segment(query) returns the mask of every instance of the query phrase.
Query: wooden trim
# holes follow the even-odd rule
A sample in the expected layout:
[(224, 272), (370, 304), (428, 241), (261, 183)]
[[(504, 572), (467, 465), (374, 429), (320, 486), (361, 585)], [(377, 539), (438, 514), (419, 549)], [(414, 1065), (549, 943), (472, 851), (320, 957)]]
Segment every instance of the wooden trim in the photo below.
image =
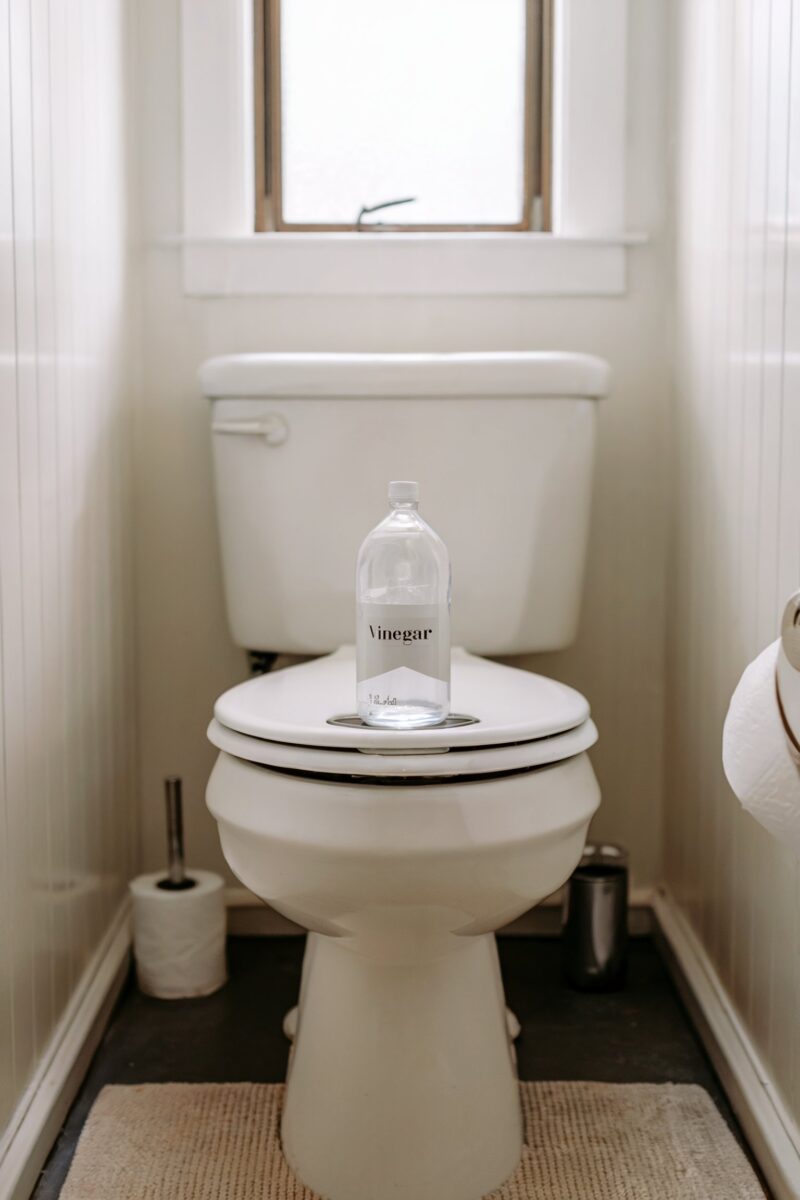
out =
[(526, 34), (523, 130), (523, 162), (524, 170), (523, 193), (523, 212), (527, 230), (533, 227), (533, 204), (538, 191), (539, 173), (540, 104), (541, 96), (540, 90), (536, 85), (540, 76), (541, 54), (541, 10), (542, 0), (526, 0)]
[(543, 87), (543, 70), (551, 55), (551, 48), (545, 44), (545, 37), (550, 35), (552, 21), (544, 24), (552, 0), (526, 0), (526, 43), (524, 136), (524, 172), (521, 220), (503, 224), (385, 224), (356, 227), (355, 223), (295, 223), (284, 220), (282, 208), (282, 157), (280, 0), (254, 0), (255, 178), (255, 230), (294, 233), (374, 233), (531, 232), (533, 202), (540, 193), (547, 221), (542, 228), (549, 229), (550, 198), (541, 189), (550, 176), (549, 165), (545, 176), (542, 154), (546, 143), (549, 153), (550, 138), (548, 129), (546, 142), (543, 121), (550, 116), (550, 103)]
[(254, 0), (253, 25), (253, 90), (255, 142), (254, 151), (254, 206), (256, 231), (263, 231), (266, 227), (266, 210), (268, 190), (267, 169), (266, 90), (266, 64), (268, 51), (265, 16), (265, 6), (270, 0)]
[(42, 1167), (57, 1137), (68, 1110), (86, 1074), (92, 1057), (102, 1037), (128, 974), (131, 939), (129, 925), (130, 902), (127, 895), (118, 908), (105, 935), (89, 961), (22, 1097), (0, 1143), (0, 1199), (5, 1200), (28, 1200)]
[(347, 233), (355, 233), (366, 236), (384, 233), (449, 233), (530, 232), (530, 220), (522, 221), (517, 223), (500, 225), (458, 224), (443, 225), (424, 224), (384, 224), (362, 225), (359, 230), (354, 224), (302, 224), (278, 220), (276, 211), (275, 232), (300, 233), (324, 233), (328, 232)]
[(553, 0), (542, 0), (541, 41), (540, 95), (539, 191), (542, 207), (542, 232), (552, 232), (553, 133), (553, 39), (554, 35)]
[(276, 230), (282, 228), (282, 165), (281, 160), (282, 140), (281, 96), (281, 55), (280, 0), (258, 0), (267, 7), (266, 29), (268, 30), (265, 51), (269, 52), (269, 62), (267, 70), (267, 84), (269, 135), (261, 138), (269, 157), (265, 170), (265, 183), (268, 174), (270, 192), (263, 205), (265, 214), (268, 205), (271, 214), (272, 228)]
[(800, 1132), (750, 1034), (707, 952), (667, 888), (659, 888), (652, 900), (657, 940), (664, 959), (770, 1188), (776, 1200), (796, 1200), (800, 1193)]

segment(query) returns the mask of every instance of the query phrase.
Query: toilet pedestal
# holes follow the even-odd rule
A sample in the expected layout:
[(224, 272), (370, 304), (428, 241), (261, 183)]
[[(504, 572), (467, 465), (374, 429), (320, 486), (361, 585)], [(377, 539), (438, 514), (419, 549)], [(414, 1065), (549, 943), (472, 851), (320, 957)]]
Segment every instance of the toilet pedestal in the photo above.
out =
[(291, 1057), (282, 1127), (283, 1148), (289, 1163), (305, 1184), (330, 1200), (477, 1200), (500, 1185), (516, 1167), (522, 1148), (521, 1114), (494, 935), (451, 937), (446, 947), (398, 962), (382, 961), (349, 946), (348, 941), (311, 933), (308, 940), (299, 1007), (297, 1034)]

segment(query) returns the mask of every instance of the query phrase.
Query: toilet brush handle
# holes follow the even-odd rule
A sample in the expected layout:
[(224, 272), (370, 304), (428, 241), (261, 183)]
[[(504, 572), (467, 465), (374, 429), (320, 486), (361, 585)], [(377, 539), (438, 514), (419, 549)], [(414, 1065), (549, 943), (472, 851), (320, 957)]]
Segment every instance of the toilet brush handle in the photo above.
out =
[(165, 792), (167, 831), (168, 877), (171, 885), (182, 885), (185, 880), (185, 871), (182, 808), (182, 782), (180, 778), (172, 776), (165, 779)]

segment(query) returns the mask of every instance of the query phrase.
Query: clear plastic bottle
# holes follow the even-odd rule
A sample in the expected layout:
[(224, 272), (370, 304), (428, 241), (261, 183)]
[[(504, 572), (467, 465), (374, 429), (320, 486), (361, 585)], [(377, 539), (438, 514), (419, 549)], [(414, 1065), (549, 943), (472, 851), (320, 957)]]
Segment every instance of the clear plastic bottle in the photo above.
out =
[(407, 480), (389, 483), (390, 514), (366, 537), (359, 552), (356, 576), (357, 620), (357, 713), (367, 725), (400, 729), (411, 729), (440, 723), (448, 717), (450, 700), (450, 565), (445, 543), (418, 514), (419, 484)]

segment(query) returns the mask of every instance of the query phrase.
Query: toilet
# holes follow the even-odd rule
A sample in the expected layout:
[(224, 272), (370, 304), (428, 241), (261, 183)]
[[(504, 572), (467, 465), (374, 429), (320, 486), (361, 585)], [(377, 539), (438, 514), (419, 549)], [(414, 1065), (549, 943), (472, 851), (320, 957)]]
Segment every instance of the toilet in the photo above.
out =
[[(586, 354), (520, 352), (473, 354), (257, 354), (211, 359), (199, 373), (210, 411), (223, 577), (230, 628), (236, 643), (253, 652), (298, 655), (307, 661), (252, 677), (218, 698), (207, 736), (219, 752), (206, 792), (229, 868), (255, 894), (309, 931), (281, 1127), (284, 1155), (300, 1180), (328, 1200), (476, 1200), (500, 1186), (520, 1160), (523, 1130), (494, 932), (560, 887), (577, 864), (600, 793), (587, 753), (598, 737), (585, 697), (561, 683), (487, 658), (563, 648), (576, 636), (589, 522), (597, 401), (608, 388), (607, 364)], [(355, 714), (354, 571), (358, 544), (383, 513), (386, 482), (393, 477), (420, 480), (423, 513), (447, 543), (453, 567), (452, 714), (445, 724), (412, 731), (365, 728)]]

